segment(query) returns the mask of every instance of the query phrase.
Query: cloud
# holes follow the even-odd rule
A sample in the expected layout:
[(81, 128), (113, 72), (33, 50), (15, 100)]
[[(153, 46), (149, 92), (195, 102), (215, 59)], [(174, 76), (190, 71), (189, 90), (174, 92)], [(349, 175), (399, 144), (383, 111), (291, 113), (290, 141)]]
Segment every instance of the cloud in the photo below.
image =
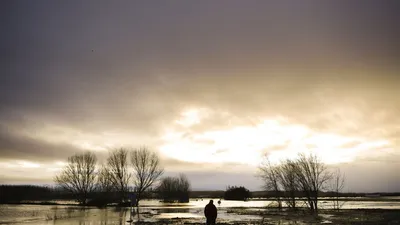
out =
[(2, 180), (1, 178), (0, 184), (28, 184), (33, 185), (31, 184), (40, 185), (47, 185), (52, 184), (52, 177), (45, 176), (33, 175), (32, 174), (27, 176), (26, 175), (20, 176), (13, 174), (12, 176), (8, 175), (2, 175)]
[(2, 167), (2, 171), (0, 173), (1, 179), (0, 183), (9, 184), (44, 184), (46, 185), (53, 184), (53, 180), (56, 175), (60, 172), (62, 168), (65, 164), (65, 162), (57, 160), (42, 161), (16, 160), (4, 160), (4, 159), (0, 161), (0, 166)]
[(82, 150), (75, 147), (70, 144), (63, 143), (61, 144), (49, 143), (38, 140), (31, 138), (16, 136), (14, 136), (2, 128), (0, 131), (0, 159), (13, 159), (32, 160), (37, 161), (58, 160), (63, 159), (63, 160), (77, 152), (81, 152)]
[[(367, 161), (382, 155), (398, 157), (394, 152), (399, 151), (400, 105), (398, 98), (400, 94), (398, 71), (399, 47), (398, 8), (389, 3), (369, 2), (360, 8), (357, 4), (340, 2), (308, 4), (299, 3), (289, 4), (278, 2), (253, 2), (243, 7), (241, 2), (233, 2), (229, 5), (207, 1), (200, 3), (163, 3), (162, 7), (148, 2), (119, 4), (109, 7), (108, 2), (88, 3), (53, 3), (22, 5), (15, 3), (6, 5), (6, 22), (1, 36), (0, 73), (5, 74), (0, 83), (0, 158), (6, 160), (18, 159), (39, 162), (64, 159), (73, 153), (85, 149), (96, 151), (103, 159), (107, 149), (116, 146), (135, 146), (146, 145), (158, 152), (170, 142), (164, 138), (170, 134), (187, 144), (178, 155), (198, 151), (201, 155), (203, 149), (223, 159), (238, 145), (224, 146), (214, 135), (219, 135), (232, 142), (257, 142), (264, 139), (251, 137), (244, 140), (233, 130), (245, 127), (243, 133), (262, 135), (251, 129), (265, 119), (282, 121), (286, 128), (281, 131), (290, 133), (291, 126), (301, 126), (309, 133), (302, 138), (310, 140), (310, 134), (327, 134), (344, 156), (353, 149), (362, 148), (360, 161)], [(274, 132), (266, 132), (264, 138), (276, 143), (258, 148), (263, 153), (282, 152), (294, 145), (292, 140), (277, 140)], [(171, 156), (163, 156), (169, 168), (188, 170), (206, 167), (213, 168), (209, 159), (205, 164), (171, 161)], [(309, 141), (305, 147), (312, 149), (322, 148), (320, 144)], [(236, 150), (237, 161), (246, 159), (242, 155), (247, 149)], [(376, 141), (387, 141), (381, 145), (368, 145)], [(344, 142), (345, 137), (356, 138)], [(379, 158), (389, 162), (393, 158)], [(228, 171), (225, 163), (221, 170)]]
[(378, 191), (387, 192), (396, 192), (400, 189), (398, 176), (395, 171), (396, 171), (400, 168), (400, 164), (398, 162), (377, 162), (361, 160), (350, 163), (342, 164), (337, 165), (345, 175), (346, 178), (345, 183), (346, 181), (344, 192), (374, 192)]
[(161, 158), (161, 165), (164, 166), (166, 172), (178, 173), (180, 172), (185, 173), (189, 171), (205, 171), (212, 170), (213, 167), (214, 169), (214, 165), (205, 163), (200, 163), (190, 162), (172, 158), (168, 156), (163, 155)]

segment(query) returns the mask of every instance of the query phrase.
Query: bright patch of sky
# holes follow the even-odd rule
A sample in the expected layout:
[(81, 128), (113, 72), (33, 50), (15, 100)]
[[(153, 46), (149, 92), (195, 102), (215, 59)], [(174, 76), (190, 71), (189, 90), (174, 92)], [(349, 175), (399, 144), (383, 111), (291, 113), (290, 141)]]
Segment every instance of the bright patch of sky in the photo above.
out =
[(390, 147), (389, 141), (380, 139), (372, 140), (357, 136), (344, 136), (332, 133), (320, 133), (312, 130), (305, 126), (298, 124), (291, 124), (287, 121), (281, 118), (260, 120), (258, 124), (250, 126), (233, 127), (229, 129), (206, 131), (199, 133), (191, 133), (187, 135), (187, 129), (196, 124), (201, 123), (201, 118), (205, 115), (200, 115), (199, 111), (195, 109), (191, 109), (181, 114), (181, 118), (176, 121), (177, 124), (182, 125), (168, 131), (163, 137), (165, 144), (159, 148), (162, 153), (176, 159), (190, 162), (213, 163), (227, 162), (234, 163), (242, 163), (257, 166), (266, 154), (274, 164), (288, 158), (294, 158), (300, 153), (314, 153), (320, 157), (323, 161), (329, 164), (348, 162), (352, 161), (362, 154), (366, 154), (377, 148)]

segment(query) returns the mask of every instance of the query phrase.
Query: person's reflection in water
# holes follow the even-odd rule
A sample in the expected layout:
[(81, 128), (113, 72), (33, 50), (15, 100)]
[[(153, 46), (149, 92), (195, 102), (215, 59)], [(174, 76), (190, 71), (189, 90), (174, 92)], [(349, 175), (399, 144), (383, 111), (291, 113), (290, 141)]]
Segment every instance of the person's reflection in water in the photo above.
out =
[(209, 204), (206, 205), (204, 211), (204, 212), (206, 219), (206, 224), (209, 225), (215, 225), (217, 216), (217, 209), (215, 205), (213, 204), (213, 200), (210, 200)]

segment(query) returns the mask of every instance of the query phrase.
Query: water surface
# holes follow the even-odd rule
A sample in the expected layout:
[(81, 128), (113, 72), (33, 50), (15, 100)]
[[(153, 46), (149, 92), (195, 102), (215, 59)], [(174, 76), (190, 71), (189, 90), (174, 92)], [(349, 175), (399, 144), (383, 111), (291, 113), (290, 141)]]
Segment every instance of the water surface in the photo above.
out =
[[(120, 208), (114, 207), (101, 208), (91, 207), (85, 207), (66, 205), (0, 205), (0, 224), (10, 223), (13, 224), (45, 224), (61, 225), (68, 224), (101, 225), (106, 224), (127, 224), (126, 221), (131, 219), (135, 222), (138, 218), (137, 214), (131, 214), (130, 207), (124, 207)], [(190, 203), (180, 204), (169, 204), (163, 203), (157, 200), (147, 200), (141, 201), (141, 209), (140, 219), (144, 221), (155, 222), (161, 219), (181, 218), (186, 219), (192, 222), (204, 223), (205, 220), (203, 211), (204, 207), (211, 199), (191, 199)], [(262, 217), (258, 215), (242, 215), (236, 214), (234, 209), (242, 207), (245, 210), (268, 210), (267, 206), (274, 203), (271, 201), (260, 200), (252, 201), (228, 201), (222, 200), (221, 204), (215, 204), (218, 209), (218, 221), (223, 222), (232, 223), (236, 221), (253, 223), (257, 221), (261, 221)], [(373, 208), (384, 209), (400, 209), (400, 199), (393, 201), (393, 199), (382, 198), (381, 201), (370, 201), (364, 200), (344, 202), (343, 209), (369, 209)], [(319, 203), (321, 208), (332, 208), (332, 202), (323, 200)], [(214, 199), (215, 203), (219, 199)]]

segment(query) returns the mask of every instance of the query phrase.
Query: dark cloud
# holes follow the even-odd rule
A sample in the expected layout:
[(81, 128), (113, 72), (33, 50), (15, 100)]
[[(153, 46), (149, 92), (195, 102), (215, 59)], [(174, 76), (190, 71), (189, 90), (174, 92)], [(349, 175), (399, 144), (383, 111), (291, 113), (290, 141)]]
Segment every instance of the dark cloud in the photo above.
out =
[[(315, 131), (388, 140), (397, 148), (400, 144), (398, 136), (400, 82), (399, 71), (400, 33), (399, 22), (400, 8), (398, 1), (334, 1), (330, 2), (312, 1), (306, 3), (289, 1), (247, 2), (238, 1), (166, 2), (138, 2), (112, 3), (105, 1), (31, 2), (14, 1), (3, 3), (1, 8), (0, 70), (0, 159), (18, 159), (43, 160), (64, 159), (74, 152), (81, 150), (68, 143), (53, 143), (21, 134), (25, 132), (35, 133), (46, 127), (56, 126), (71, 129), (78, 133), (91, 134), (113, 131), (132, 135), (132, 144), (142, 142), (156, 148), (163, 143), (158, 139), (186, 107), (203, 107), (212, 111), (202, 122), (185, 130), (188, 139), (201, 144), (212, 144), (210, 140), (193, 139), (193, 134), (239, 126), (253, 125), (260, 118), (285, 117), (290, 123), (304, 125)], [(167, 166), (203, 168), (201, 165), (174, 161), (165, 161)], [(278, 150), (285, 146), (275, 146)]]
[(27, 137), (15, 136), (7, 131), (4, 127), (0, 126), (0, 159), (14, 159), (29, 160), (38, 161), (61, 160), (66, 160), (70, 156), (74, 154), (83, 151), (77, 148), (72, 145), (66, 144), (54, 144), (39, 140)]

